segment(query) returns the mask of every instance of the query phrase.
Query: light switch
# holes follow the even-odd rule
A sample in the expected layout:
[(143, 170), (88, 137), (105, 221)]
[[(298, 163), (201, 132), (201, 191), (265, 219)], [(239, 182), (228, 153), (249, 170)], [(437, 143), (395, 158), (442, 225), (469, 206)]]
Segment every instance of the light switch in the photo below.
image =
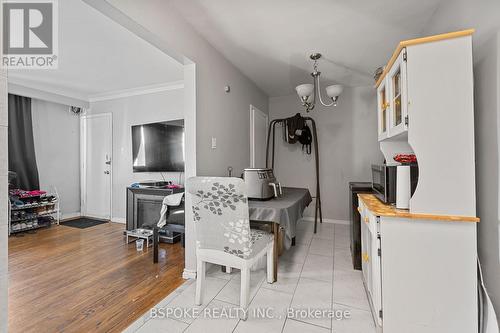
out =
[(211, 147), (212, 149), (216, 149), (217, 145), (216, 139), (217, 138), (213, 137), (211, 139)]

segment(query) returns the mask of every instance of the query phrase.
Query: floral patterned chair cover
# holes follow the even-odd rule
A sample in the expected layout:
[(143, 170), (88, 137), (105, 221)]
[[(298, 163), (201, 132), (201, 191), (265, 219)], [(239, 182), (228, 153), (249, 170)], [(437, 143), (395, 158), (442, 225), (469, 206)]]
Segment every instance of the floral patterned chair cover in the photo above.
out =
[(243, 180), (238, 178), (214, 177), (195, 177), (187, 179), (186, 188), (191, 199), (196, 236), (197, 272), (195, 303), (200, 306), (203, 302), (203, 293), (205, 281), (206, 262), (241, 269), (240, 307), (242, 311), (240, 318), (246, 320), (249, 301), (250, 275), (250, 269), (255, 262), (267, 254), (267, 283), (273, 283), (274, 267), (273, 261), (274, 253), (274, 243), (272, 234), (259, 230), (250, 229), (248, 203)]
[(220, 177), (194, 177), (187, 180), (187, 190), (192, 196), (192, 207), (195, 225), (197, 248), (219, 250), (229, 253), (244, 259), (250, 259), (267, 246), (273, 235), (261, 230), (250, 229), (248, 201), (246, 194), (244, 181), (240, 178)]

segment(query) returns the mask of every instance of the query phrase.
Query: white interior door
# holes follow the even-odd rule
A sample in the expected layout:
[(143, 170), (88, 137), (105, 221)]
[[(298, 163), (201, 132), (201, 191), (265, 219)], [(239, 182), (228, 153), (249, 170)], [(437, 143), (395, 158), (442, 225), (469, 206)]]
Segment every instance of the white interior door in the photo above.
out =
[(107, 219), (111, 219), (111, 200), (112, 168), (111, 163), (112, 159), (112, 118), (111, 114), (100, 114), (96, 115), (82, 116), (82, 139), (83, 144), (82, 149), (82, 162), (83, 166), (82, 175), (82, 213), (86, 216)]
[(266, 167), (266, 149), (269, 120), (268, 115), (256, 108), (251, 105), (250, 108), (250, 161), (251, 167), (258, 168), (262, 168)]

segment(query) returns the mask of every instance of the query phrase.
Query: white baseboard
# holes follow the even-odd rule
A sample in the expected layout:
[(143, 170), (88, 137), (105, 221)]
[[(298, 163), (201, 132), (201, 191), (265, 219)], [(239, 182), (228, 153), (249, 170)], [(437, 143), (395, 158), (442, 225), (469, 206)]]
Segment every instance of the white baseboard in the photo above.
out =
[(77, 218), (81, 216), (81, 213), (79, 212), (76, 212), (72, 213), (62, 213), (60, 217), (60, 219), (61, 221), (71, 219)]
[[(331, 219), (327, 218), (323, 218), (323, 222), (325, 223), (329, 223), (345, 225), (349, 225), (350, 223), (350, 221), (349, 220)], [(308, 216), (301, 218), (305, 221), (310, 221), (314, 222), (314, 217), (306, 217)], [(319, 221), (319, 216), (318, 218), (318, 223)]]
[(184, 270), (182, 276), (185, 279), (196, 279), (196, 271), (185, 269)]
[(112, 217), (111, 220), (111, 222), (119, 223), (124, 224), (126, 224), (126, 218), (118, 217)]

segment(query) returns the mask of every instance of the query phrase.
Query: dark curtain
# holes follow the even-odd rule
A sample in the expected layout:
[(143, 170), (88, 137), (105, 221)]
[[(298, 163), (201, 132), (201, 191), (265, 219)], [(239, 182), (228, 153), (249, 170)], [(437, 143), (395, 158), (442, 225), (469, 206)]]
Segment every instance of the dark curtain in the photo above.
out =
[(17, 175), (16, 182), (18, 188), (26, 190), (35, 190), (39, 189), (39, 179), (36, 161), (33, 133), (31, 105), (31, 98), (10, 94), (8, 96), (8, 143), (9, 171), (14, 171)]

